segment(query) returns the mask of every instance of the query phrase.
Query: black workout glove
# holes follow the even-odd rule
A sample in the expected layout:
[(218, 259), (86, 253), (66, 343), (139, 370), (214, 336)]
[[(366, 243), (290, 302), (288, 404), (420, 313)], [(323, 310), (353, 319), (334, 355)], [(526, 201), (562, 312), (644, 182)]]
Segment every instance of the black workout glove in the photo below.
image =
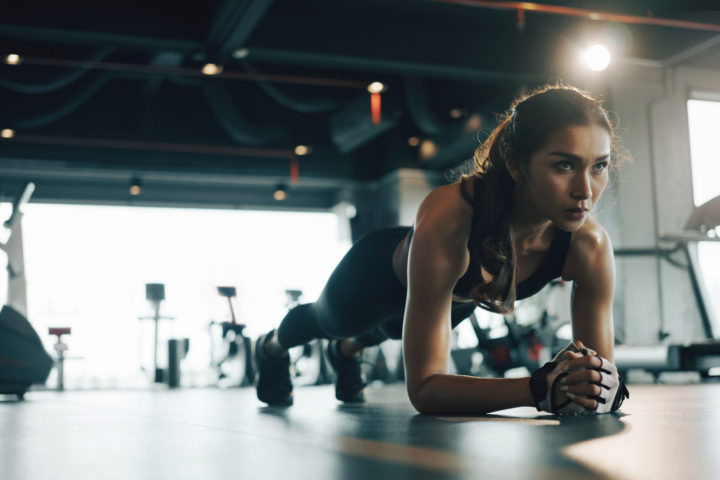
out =
[(567, 367), (570, 360), (566, 360), (561, 362), (552, 361), (547, 363), (542, 367), (532, 373), (530, 381), (530, 386), (535, 406), (538, 411), (546, 411), (552, 413), (559, 413), (559, 409), (567, 405), (570, 401), (554, 409), (553, 395), (555, 382), (559, 381), (563, 377), (567, 375)]
[(602, 378), (600, 382), (603, 392), (598, 396), (589, 397), (598, 401), (598, 406), (594, 413), (610, 413), (615, 411), (620, 408), (625, 398), (629, 398), (629, 392), (617, 370), (615, 365), (602, 357), (596, 355), (602, 362), (598, 370)]
[(629, 398), (629, 392), (614, 364), (601, 357), (596, 355), (602, 361), (601, 366), (597, 369), (601, 375), (600, 385), (604, 391), (598, 396), (591, 397), (598, 402), (597, 410), (590, 410), (570, 400), (554, 408), (553, 395), (555, 382), (568, 375), (566, 371), (568, 360), (563, 360), (567, 351), (579, 351), (572, 342), (552, 360), (531, 374), (530, 386), (536, 408), (540, 411), (545, 411), (556, 414), (565, 415), (581, 415), (610, 413), (619, 409), (625, 398)]

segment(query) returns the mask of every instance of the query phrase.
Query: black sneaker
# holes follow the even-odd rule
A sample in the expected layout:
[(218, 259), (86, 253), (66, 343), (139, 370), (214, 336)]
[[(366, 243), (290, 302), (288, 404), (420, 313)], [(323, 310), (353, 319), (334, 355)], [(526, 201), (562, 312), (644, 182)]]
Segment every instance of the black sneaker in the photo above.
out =
[(293, 387), (290, 375), (290, 360), (289, 356), (279, 357), (272, 357), (265, 352), (264, 346), (268, 338), (273, 334), (273, 330), (257, 339), (255, 347), (255, 360), (258, 373), (257, 385), (256, 386), (257, 396), (259, 400), (272, 406), (289, 406), (293, 404)]
[(361, 403), (365, 402), (365, 397), (363, 391), (366, 385), (362, 375), (361, 367), (362, 361), (360, 356), (350, 357), (346, 357), (341, 354), (338, 349), (339, 345), (339, 340), (330, 340), (327, 349), (328, 359), (337, 375), (335, 386), (336, 398), (341, 401), (347, 403)]

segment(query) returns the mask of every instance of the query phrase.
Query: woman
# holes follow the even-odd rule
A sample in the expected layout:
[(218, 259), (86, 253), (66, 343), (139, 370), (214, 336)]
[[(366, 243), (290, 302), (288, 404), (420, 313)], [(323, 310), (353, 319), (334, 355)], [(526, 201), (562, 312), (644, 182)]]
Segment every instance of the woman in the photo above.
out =
[[(388, 338), (402, 338), (407, 389), (411, 403), (420, 413), (484, 413), (520, 406), (531, 406), (554, 413), (603, 413), (616, 410), (627, 393), (612, 362), (614, 345), (612, 307), (615, 274), (612, 247), (606, 230), (588, 214), (606, 188), (613, 163), (611, 151), (615, 139), (613, 127), (599, 101), (570, 86), (545, 86), (514, 102), (501, 123), (475, 153), (475, 172), (458, 182), (432, 190), (419, 207), (414, 227), (392, 227), (373, 232), (356, 243), (340, 262), (316, 303), (298, 306), (288, 313), (277, 330), (259, 338), (255, 350), (259, 373), (257, 391), (259, 400), (272, 405), (291, 405), (293, 400), (287, 349), (315, 338), (329, 338), (328, 356), (337, 373), (336, 398), (348, 402), (364, 401), (359, 354), (365, 346), (376, 345)], [(574, 282), (572, 305), (574, 343), (529, 378), (479, 378), (448, 374), (451, 330), (478, 306), (497, 313), (511, 312), (515, 301), (538, 292), (548, 281), (558, 277)]]

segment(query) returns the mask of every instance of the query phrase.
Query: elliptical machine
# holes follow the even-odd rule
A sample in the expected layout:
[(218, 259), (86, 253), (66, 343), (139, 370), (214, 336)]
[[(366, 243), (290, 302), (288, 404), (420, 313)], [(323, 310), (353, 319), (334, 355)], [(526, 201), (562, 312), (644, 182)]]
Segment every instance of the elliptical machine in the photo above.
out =
[(28, 202), (34, 191), (35, 185), (29, 181), (25, 186), (21, 195), (17, 196), (13, 204), (11, 216), (2, 226), (11, 232), (6, 242), (0, 244), (0, 249), (6, 252), (8, 277), (7, 294), (7, 303), (0, 311), (0, 394), (15, 394), (21, 401), (31, 384), (45, 384), (53, 365), (53, 360), (46, 352), (39, 337), (27, 319), (27, 301), (22, 234), (22, 207)]

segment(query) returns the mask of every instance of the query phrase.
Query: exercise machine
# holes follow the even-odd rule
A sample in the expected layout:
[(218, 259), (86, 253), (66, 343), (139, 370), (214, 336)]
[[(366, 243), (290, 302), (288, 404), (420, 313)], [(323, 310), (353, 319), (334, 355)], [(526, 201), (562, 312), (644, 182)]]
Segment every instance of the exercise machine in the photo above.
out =
[[(621, 374), (631, 369), (641, 369), (649, 371), (657, 378), (661, 372), (686, 371), (698, 371), (703, 379), (710, 377), (710, 370), (720, 367), (720, 340), (715, 336), (710, 314), (697, 273), (699, 269), (691, 250), (691, 245), (700, 242), (720, 242), (716, 229), (720, 226), (720, 195), (693, 209), (681, 232), (660, 234), (659, 238), (661, 242), (673, 244), (675, 246), (644, 249), (620, 249), (615, 251), (615, 256), (658, 256), (675, 266), (687, 270), (706, 340), (705, 342), (689, 344), (663, 344), (649, 347), (617, 346), (615, 352), (615, 362)], [(658, 337), (662, 342), (668, 335), (661, 327)], [(674, 257), (679, 252), (684, 258), (683, 262), (677, 261)]]
[(53, 360), (46, 352), (39, 337), (25, 317), (8, 305), (4, 305), (0, 311), (0, 394), (13, 394), (22, 400), (26, 392), (32, 384), (42, 384), (46, 382), (53, 365)]
[(4, 222), (3, 227), (8, 230), (10, 234), (5, 243), (0, 243), (0, 248), (7, 254), (7, 268), (8, 278), (6, 303), (21, 315), (27, 317), (27, 283), (25, 275), (22, 224), (23, 208), (29, 201), (35, 189), (34, 183), (28, 182), (24, 187), (22, 193), (16, 197), (13, 203), (10, 217)]
[(71, 334), (71, 328), (54, 328), (50, 327), (48, 334), (57, 336), (57, 340), (53, 347), (57, 354), (56, 366), (57, 376), (57, 391), (64, 391), (64, 371), (65, 353), (69, 346), (62, 341), (62, 335), (67, 335)]
[(8, 279), (6, 304), (0, 311), (0, 394), (14, 394), (21, 400), (32, 384), (45, 384), (53, 365), (52, 359), (46, 352), (39, 337), (27, 319), (27, 301), (22, 234), (22, 209), (34, 192), (35, 187), (34, 183), (27, 183), (13, 203), (10, 217), (2, 226), (10, 232), (5, 243), (0, 243), (0, 249), (6, 252)]
[(152, 320), (154, 324), (153, 343), (153, 380), (156, 384), (165, 382), (165, 369), (159, 367), (158, 359), (159, 325), (161, 320), (174, 320), (174, 317), (160, 315), (161, 302), (165, 300), (165, 295), (164, 284), (156, 283), (148, 283), (146, 286), (146, 298), (152, 306), (153, 311), (153, 315), (149, 316), (143, 316), (137, 317), (141, 320)]
[[(234, 311), (232, 299), (237, 295), (235, 286), (217, 286), (218, 295), (227, 298), (230, 316), (229, 321), (216, 322), (214, 320), (210, 322), (211, 336), (211, 364), (218, 369), (219, 385), (223, 387), (250, 386), (254, 384), (255, 370), (252, 358), (252, 340), (243, 333), (247, 324), (238, 322)], [(214, 353), (215, 349), (212, 329), (217, 325), (221, 326), (221, 339), (223, 343), (225, 352), (221, 360), (215, 362)]]

